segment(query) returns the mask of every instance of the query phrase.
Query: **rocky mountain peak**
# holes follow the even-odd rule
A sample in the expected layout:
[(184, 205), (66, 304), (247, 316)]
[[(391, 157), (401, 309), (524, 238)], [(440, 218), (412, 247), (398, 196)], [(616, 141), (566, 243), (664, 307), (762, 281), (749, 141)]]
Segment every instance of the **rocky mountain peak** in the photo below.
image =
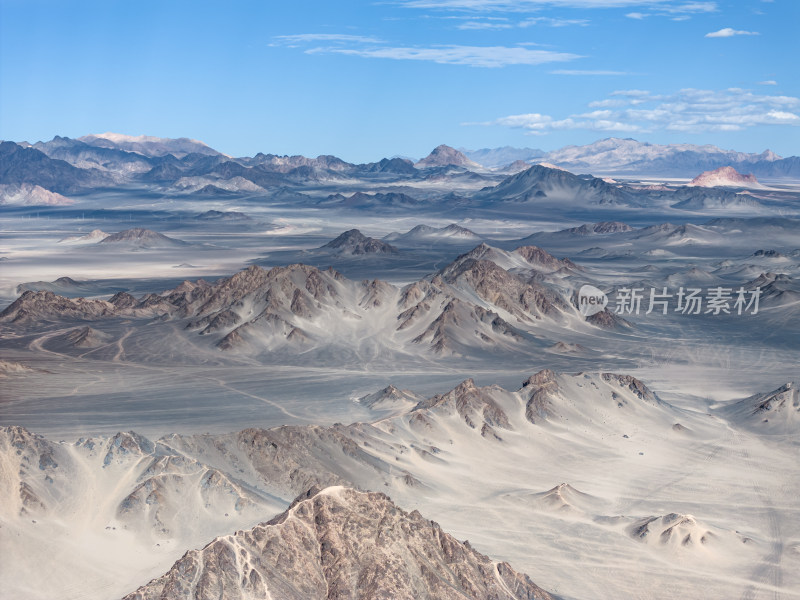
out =
[(393, 246), (380, 240), (366, 236), (357, 229), (351, 229), (341, 234), (336, 238), (319, 248), (333, 250), (339, 253), (356, 255), (375, 254), (395, 254), (399, 251)]
[(263, 598), (280, 598), (284, 600), (362, 600), (428, 598), (443, 600), (493, 599), (498, 600), (551, 600), (550, 595), (505, 563), (496, 563), (441, 530), (437, 524), (424, 518), (417, 512), (408, 513), (399, 508), (384, 494), (336, 487), (310, 489), (294, 501), (288, 510), (268, 522), (247, 530), (216, 539), (202, 549), (189, 551), (165, 574), (127, 596), (124, 600), (193, 600)]
[(426, 157), (415, 164), (416, 168), (426, 168), (450, 166), (452, 165), (457, 166), (464, 167), (469, 169), (480, 168), (480, 165), (471, 160), (463, 153), (449, 146), (443, 144), (438, 146)]
[(709, 171), (705, 171), (693, 179), (689, 184), (691, 186), (710, 187), (721, 186), (745, 186), (759, 183), (755, 176), (751, 174), (745, 174), (739, 173), (733, 166), (725, 166)]

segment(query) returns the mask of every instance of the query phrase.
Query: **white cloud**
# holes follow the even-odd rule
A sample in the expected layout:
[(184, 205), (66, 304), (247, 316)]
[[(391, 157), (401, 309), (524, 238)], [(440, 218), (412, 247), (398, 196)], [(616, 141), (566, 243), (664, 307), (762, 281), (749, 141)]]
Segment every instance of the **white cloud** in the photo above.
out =
[(589, 107), (595, 109), (585, 113), (573, 114), (560, 118), (538, 113), (511, 115), (480, 124), (519, 128), (532, 135), (543, 135), (555, 130), (574, 129), (627, 132), (676, 131), (691, 133), (715, 131), (740, 131), (751, 127), (771, 125), (800, 126), (800, 97), (761, 95), (737, 87), (717, 91), (711, 90), (685, 89), (670, 95), (656, 95), (644, 90), (622, 90), (612, 93), (612, 97), (590, 103)]
[(765, 80), (758, 83), (761, 85), (775, 86), (778, 85), (777, 81), (773, 80)]
[[(281, 45), (292, 47), (306, 46), (304, 52), (308, 54), (335, 54), (373, 58), (426, 61), (444, 64), (450, 64), (492, 68), (514, 65), (536, 65), (550, 63), (566, 62), (582, 57), (576, 54), (540, 49), (531, 49), (532, 44), (519, 44), (515, 46), (475, 46), (459, 45), (409, 46), (390, 46), (382, 40), (371, 37), (342, 34), (299, 34), (274, 37), (273, 45)], [(317, 46), (313, 42), (329, 42), (325, 45)]]
[(513, 24), (507, 22), (507, 19), (502, 19), (487, 17), (477, 17), (481, 19), (471, 18), (456, 26), (457, 29), (464, 30), (491, 30), (510, 29), (515, 27), (526, 28), (533, 26), (540, 25), (552, 27), (585, 26), (589, 23), (589, 19), (570, 19), (546, 17), (531, 17)]
[(463, 30), (481, 30), (504, 29), (513, 28), (511, 24), (507, 23), (488, 21), (468, 21), (458, 25), (457, 28)]
[[(672, 7), (678, 4), (670, 0), (396, 0), (398, 4), (413, 8), (457, 10), (466, 11), (485, 11), (526, 12), (546, 6), (578, 8), (611, 8), (645, 6), (663, 6)], [(692, 2), (691, 4), (715, 4), (712, 2)]]
[(611, 96), (618, 96), (635, 98), (644, 97), (651, 97), (652, 93), (646, 90), (630, 89), (632, 90), (619, 90), (612, 92)]
[(335, 43), (339, 42), (346, 43), (383, 43), (380, 39), (376, 37), (342, 34), (305, 33), (307, 34), (285, 35), (275, 36), (274, 41), (281, 45), (287, 45), (291, 46), (311, 42), (322, 42)]
[(540, 24), (555, 27), (563, 27), (573, 25), (586, 26), (590, 21), (586, 19), (568, 19), (544, 17), (532, 17), (519, 23), (519, 27), (528, 27)]
[(618, 107), (626, 105), (626, 101), (621, 99), (606, 99), (604, 100), (589, 102), (588, 106), (591, 108), (597, 108)]
[(736, 30), (732, 28), (724, 28), (717, 31), (706, 34), (705, 37), (710, 38), (724, 38), (743, 35), (748, 36), (759, 35), (759, 32), (754, 32), (742, 30)]
[(709, 13), (718, 11), (716, 2), (710, 1), (705, 1), (703, 2), (689, 2), (676, 5), (668, 5), (661, 7), (661, 10), (668, 13)]
[[(710, 13), (718, 10), (717, 1), (643, 0), (393, 0), (398, 4), (411, 8), (483, 13), (496, 12), (530, 12), (545, 7), (552, 7), (590, 9), (617, 8), (635, 8), (639, 7), (653, 11), (652, 14), (664, 15), (688, 13)], [(639, 12), (634, 12), (632, 18), (642, 18), (649, 15)]]
[[(624, 16), (637, 20), (642, 20), (648, 17), (668, 17), (675, 21), (683, 21), (691, 19), (691, 15), (705, 13), (712, 13), (718, 10), (717, 2), (712, 1), (704, 1), (700, 2), (690, 2), (662, 4), (655, 6), (650, 6), (652, 12), (644, 12), (636, 11), (628, 13)], [(642, 3), (644, 6), (648, 3)]]
[(581, 57), (579, 55), (545, 50), (534, 50), (519, 46), (475, 46), (449, 45), (447, 46), (417, 47), (389, 47), (379, 46), (358, 48), (332, 47), (319, 47), (306, 50), (308, 54), (338, 54), (372, 58), (426, 61), (442, 64), (451, 64), (493, 68), (514, 65), (536, 65), (555, 62), (567, 62)]

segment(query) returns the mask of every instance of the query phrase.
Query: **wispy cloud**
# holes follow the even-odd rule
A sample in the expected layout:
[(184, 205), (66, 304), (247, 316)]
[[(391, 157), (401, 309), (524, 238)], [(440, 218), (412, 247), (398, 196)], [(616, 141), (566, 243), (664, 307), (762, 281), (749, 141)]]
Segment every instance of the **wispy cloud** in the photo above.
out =
[(717, 31), (706, 34), (705, 37), (710, 38), (726, 38), (736, 36), (750, 36), (759, 35), (759, 32), (754, 32), (743, 30), (736, 30), (732, 28), (724, 28)]
[[(511, 46), (434, 45), (424, 46), (394, 46), (374, 37), (337, 34), (298, 34), (273, 37), (273, 45), (283, 45), (291, 47), (305, 47), (304, 52), (308, 54), (334, 54), (383, 59), (425, 61), (443, 64), (463, 65), (475, 67), (495, 68), (513, 65), (537, 65), (551, 63), (567, 62), (581, 57), (580, 55), (543, 49), (533, 49), (530, 44), (522, 44)], [(325, 42), (324, 46), (317, 43)]]
[(778, 85), (777, 81), (773, 80), (767, 80), (759, 82), (760, 85), (774, 86)]
[[(465, 11), (489, 11), (522, 12), (534, 10), (545, 6), (577, 8), (612, 8), (642, 6), (673, 6), (688, 3), (669, 0), (395, 0), (400, 4), (413, 8), (458, 10)], [(713, 2), (691, 2), (687, 4), (713, 4)]]
[[(642, 20), (648, 17), (668, 17), (674, 21), (684, 21), (690, 19), (692, 15), (717, 12), (718, 8), (717, 2), (712, 1), (705, 1), (701, 2), (689, 2), (667, 3), (659, 4), (656, 6), (646, 6), (650, 12), (634, 11), (626, 14), (625, 16), (631, 19)], [(645, 6), (648, 3), (640, 3)]]
[(514, 23), (508, 22), (508, 19), (492, 19), (488, 17), (480, 16), (471, 16), (468, 20), (456, 26), (458, 30), (490, 30), (509, 29), (517, 27), (522, 28), (527, 28), (535, 26), (562, 27), (575, 26), (585, 26), (591, 22), (587, 19), (571, 19), (547, 17), (531, 17)]
[(411, 8), (471, 12), (530, 12), (545, 7), (551, 7), (593, 9), (639, 7), (660, 11), (664, 13), (692, 13), (713, 12), (717, 10), (717, 3), (712, 1), (647, 0), (394, 0), (398, 4)]
[(416, 47), (395, 47), (381, 46), (357, 48), (329, 47), (318, 47), (305, 50), (310, 54), (338, 54), (356, 56), (367, 58), (381, 58), (385, 59), (425, 61), (443, 64), (464, 65), (474, 67), (494, 68), (515, 65), (538, 65), (548, 63), (570, 61), (581, 57), (575, 54), (543, 50), (534, 50), (519, 46), (478, 46), (448, 45), (446, 46)]
[(544, 25), (552, 27), (563, 27), (576, 25), (579, 26), (584, 26), (589, 23), (589, 19), (569, 19), (545, 17), (531, 17), (519, 23), (519, 27), (528, 27), (538, 25)]
[(612, 93), (610, 98), (590, 103), (591, 111), (560, 117), (537, 113), (511, 115), (487, 122), (470, 124), (475, 125), (497, 125), (522, 129), (530, 135), (543, 135), (553, 131), (569, 129), (647, 133), (655, 131), (678, 131), (688, 133), (698, 133), (714, 131), (740, 131), (752, 127), (769, 125), (800, 126), (800, 97), (755, 94), (749, 90), (731, 88), (719, 91), (692, 89), (685, 89), (670, 95), (656, 95), (644, 90), (622, 90)]
[(273, 39), (275, 44), (292, 46), (301, 44), (318, 42), (337, 43), (335, 42), (348, 43), (382, 43), (381, 39), (369, 36), (342, 34), (308, 33), (303, 34), (287, 35), (275, 36)]
[(718, 9), (717, 3), (713, 1), (703, 1), (701, 2), (686, 2), (674, 4), (668, 4), (658, 7), (664, 12), (673, 14), (684, 13), (709, 13), (716, 12)]
[(512, 24), (508, 23), (492, 21), (468, 21), (457, 25), (457, 28), (463, 30), (487, 30), (508, 29), (514, 27)]

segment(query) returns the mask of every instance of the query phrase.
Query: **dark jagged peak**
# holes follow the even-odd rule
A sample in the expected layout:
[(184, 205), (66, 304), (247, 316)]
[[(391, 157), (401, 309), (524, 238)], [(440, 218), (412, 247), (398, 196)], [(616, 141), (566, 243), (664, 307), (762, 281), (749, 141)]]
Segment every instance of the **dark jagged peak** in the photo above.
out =
[(457, 413), (471, 429), (480, 429), (481, 434), (485, 437), (490, 434), (497, 439), (500, 439), (494, 429), (512, 429), (507, 414), (493, 396), (493, 393), (503, 390), (495, 386), (489, 387), (477, 387), (471, 378), (464, 381), (448, 393), (435, 396), (419, 403), (414, 412), (423, 411), (436, 413), (441, 411)]
[(399, 157), (392, 158), (383, 158), (378, 162), (359, 165), (359, 169), (363, 172), (368, 173), (387, 173), (399, 175), (413, 175), (418, 172), (411, 160)]
[(482, 189), (477, 197), (487, 199), (518, 202), (539, 201), (546, 199), (573, 200), (578, 198), (602, 204), (624, 204), (627, 198), (619, 188), (600, 179), (592, 177), (582, 177), (561, 169), (540, 165), (535, 165), (523, 171), (508, 177), (495, 186)]
[(374, 393), (359, 398), (358, 402), (362, 405), (374, 410), (408, 411), (418, 405), (423, 399), (416, 394), (408, 390), (401, 390), (391, 384), (385, 388)]
[(382, 239), (389, 241), (394, 241), (398, 239), (411, 238), (424, 238), (433, 236), (439, 229), (425, 224), (421, 224), (414, 227), (404, 234), (395, 232), (387, 235)]
[(300, 155), (289, 156), (259, 153), (252, 158), (239, 159), (242, 163), (251, 166), (255, 166), (266, 171), (281, 173), (320, 173), (325, 171), (340, 172), (348, 170), (354, 166), (332, 155), (321, 155), (315, 158), (311, 158)]
[(331, 487), (303, 494), (282, 514), (249, 530), (218, 538), (202, 549), (189, 551), (165, 574), (127, 596), (124, 600), (243, 600), (247, 598), (279, 598), (283, 600), (345, 599), (434, 598), (441, 600), (493, 599), (498, 600), (552, 600), (550, 595), (505, 563), (497, 563), (441, 530), (438, 524), (425, 519), (416, 511), (407, 514), (382, 493), (356, 491), (343, 487)]
[(137, 303), (136, 298), (130, 294), (126, 292), (118, 292), (109, 299), (109, 303), (113, 305), (117, 310), (122, 310), (134, 307)]
[(98, 242), (101, 244), (121, 244), (128, 245), (139, 248), (151, 248), (164, 247), (183, 246), (187, 244), (186, 242), (166, 236), (160, 233), (147, 229), (138, 227), (122, 231), (112, 234)]
[(319, 248), (323, 250), (332, 250), (342, 254), (358, 255), (373, 254), (395, 254), (399, 251), (395, 247), (380, 240), (363, 235), (358, 229), (352, 229), (341, 234), (336, 238)]
[(611, 373), (603, 373), (601, 377), (604, 382), (615, 384), (624, 389), (627, 389), (640, 399), (650, 403), (660, 403), (660, 401), (654, 392), (653, 392), (641, 381), (629, 375), (623, 375)]
[[(108, 440), (104, 448), (106, 452), (103, 461), (104, 467), (117, 463), (123, 462), (127, 460), (132, 456), (135, 461), (144, 456), (153, 454), (156, 448), (155, 444), (148, 439), (133, 431), (127, 432), (119, 432)], [(93, 442), (89, 440), (84, 444)]]
[(237, 194), (236, 190), (225, 189), (217, 186), (213, 184), (207, 184), (197, 189), (190, 192), (194, 195), (217, 196), (233, 196)]
[(680, 187), (673, 192), (667, 192), (672, 202), (672, 208), (691, 210), (696, 210), (720, 208), (743, 207), (758, 208), (762, 206), (758, 200), (748, 193), (737, 193), (732, 190), (720, 188), (690, 187)]
[(0, 426), (0, 447), (3, 451), (2, 456), (10, 456), (11, 452), (6, 452), (12, 448), (16, 450), (15, 454), (37, 454), (37, 461), (28, 461), (31, 466), (35, 465), (39, 470), (56, 469), (58, 465), (54, 457), (54, 445), (42, 436), (31, 432), (21, 426)]
[(109, 183), (109, 178), (98, 170), (78, 168), (63, 160), (50, 158), (38, 149), (27, 147), (8, 141), (0, 141), (0, 177), (5, 185), (18, 185), (28, 184), (59, 194), (66, 194)]
[(760, 293), (759, 306), (764, 307), (792, 306), (798, 301), (800, 301), (800, 285), (797, 280), (788, 274), (782, 273), (766, 272), (768, 273), (761, 273), (758, 277), (744, 285), (745, 289), (754, 290), (760, 288)]
[(57, 474), (64, 469), (58, 467), (64, 457), (58, 446), (39, 435), (33, 434), (23, 427), (17, 426), (0, 426), (0, 456), (3, 456), (3, 485), (0, 489), (0, 499), (5, 515), (17, 514), (21, 516), (36, 515), (47, 511), (49, 506), (59, 500), (57, 492), (53, 492), (51, 484)]
[(612, 330), (623, 329), (632, 327), (630, 323), (614, 312), (607, 309), (589, 316), (584, 320), (588, 323), (601, 329)]
[(773, 259), (786, 258), (785, 256), (776, 250), (771, 250), (759, 249), (752, 254), (752, 257)]
[(72, 299), (57, 295), (51, 291), (40, 291), (36, 292), (27, 290), (0, 314), (0, 322), (21, 323), (28, 323), (40, 321), (71, 319), (90, 320), (112, 315), (115, 307), (108, 302), (100, 300), (87, 300), (83, 298)]
[(449, 146), (443, 144), (437, 147), (426, 157), (417, 162), (415, 166), (418, 169), (425, 169), (437, 167), (456, 166), (463, 167), (469, 169), (483, 169), (480, 165), (471, 160), (463, 153)]
[(617, 221), (604, 221), (591, 224), (585, 224), (578, 227), (570, 228), (565, 231), (579, 235), (586, 235), (599, 234), (603, 235), (633, 231), (633, 228), (625, 223)]
[(453, 223), (439, 230), (442, 235), (449, 237), (456, 237), (464, 239), (480, 239), (480, 236), (474, 232), (457, 224)]
[(75, 280), (67, 276), (63, 276), (56, 279), (53, 283), (61, 285), (70, 286), (76, 286), (79, 284)]
[(438, 228), (423, 224), (418, 225), (405, 233), (399, 233), (395, 232), (387, 235), (383, 239), (389, 242), (407, 242), (411, 243), (426, 242), (449, 242), (460, 243), (473, 242), (481, 240), (481, 236), (472, 231), (457, 224), (453, 223), (444, 227)]
[(92, 348), (100, 346), (107, 342), (110, 337), (106, 334), (90, 327), (86, 326), (81, 328), (76, 328), (68, 332), (63, 336), (65, 341), (71, 346), (79, 348)]
[(330, 195), (320, 204), (331, 206), (338, 206), (343, 208), (362, 209), (376, 208), (411, 207), (419, 206), (420, 202), (417, 199), (402, 192), (386, 192), (368, 193), (359, 191), (354, 193), (348, 197), (340, 193)]
[(669, 234), (675, 231), (679, 227), (671, 223), (662, 223), (641, 228), (636, 231), (635, 237), (640, 238), (654, 235)]
[(587, 353), (587, 348), (578, 343), (570, 343), (562, 341), (559, 341), (548, 348), (549, 351), (560, 354), (572, 354), (577, 355)]
[(503, 252), (482, 244), (470, 252), (457, 258), (454, 262), (439, 273), (443, 281), (461, 289), (471, 289), (487, 302), (510, 313), (521, 320), (530, 321), (546, 316), (554, 318), (560, 313), (569, 309), (568, 304), (556, 293), (530, 278), (511, 273), (497, 263), (515, 267), (513, 257), (521, 264), (530, 268), (530, 264), (519, 255)]
[(750, 289), (758, 287), (765, 287), (772, 284), (778, 284), (782, 283), (787, 284), (792, 282), (793, 278), (786, 274), (770, 272), (762, 273), (756, 278), (745, 285), (745, 287)]
[(227, 211), (209, 210), (195, 216), (196, 219), (206, 221), (212, 221), (216, 222), (223, 221), (240, 221), (251, 220), (251, 217), (243, 213), (235, 211)]
[(66, 294), (70, 295), (83, 294), (90, 294), (95, 291), (91, 283), (78, 281), (66, 276), (58, 278), (51, 282), (41, 281), (23, 283), (18, 285), (16, 289), (17, 294), (21, 294), (26, 291), (51, 291), (58, 294)]
[[(518, 331), (496, 313), (485, 308), (462, 301), (456, 298), (451, 298), (439, 314), (424, 331), (412, 340), (416, 344), (428, 343), (432, 351), (438, 354), (457, 354), (463, 344), (476, 345), (488, 345), (507, 344), (522, 341), (522, 336)], [(413, 319), (413, 313), (422, 303), (398, 316), (405, 321), (398, 326), (398, 331), (404, 328), (406, 321)]]
[(454, 261), (442, 269), (438, 273), (446, 280), (450, 280), (456, 278), (465, 269), (465, 265), (469, 265), (475, 261), (482, 261), (491, 262), (496, 266), (504, 270), (518, 267), (529, 266), (526, 261), (519, 256), (491, 246), (483, 242), (471, 250), (456, 257)]
[(514, 174), (526, 170), (531, 166), (529, 162), (519, 159), (497, 170), (504, 172)]
[(539, 271), (556, 271), (565, 268), (578, 270), (580, 268), (567, 258), (563, 259), (559, 259), (538, 246), (523, 246), (512, 251), (522, 257)]
[(555, 394), (559, 391), (558, 375), (550, 369), (544, 369), (528, 378), (522, 385), (520, 393), (527, 398), (525, 414), (527, 420), (534, 424), (553, 416), (553, 402)]

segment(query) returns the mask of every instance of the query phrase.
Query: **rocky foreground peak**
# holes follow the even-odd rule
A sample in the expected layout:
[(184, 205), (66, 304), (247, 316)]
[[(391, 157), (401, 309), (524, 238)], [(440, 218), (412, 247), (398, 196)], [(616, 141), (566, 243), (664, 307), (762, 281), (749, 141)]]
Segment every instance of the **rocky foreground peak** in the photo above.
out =
[(202, 549), (189, 551), (165, 574), (127, 596), (125, 600), (190, 600), (272, 598), (284, 600), (417, 599), (455, 600), (479, 599), (510, 600), (548, 600), (553, 597), (534, 584), (526, 575), (516, 572), (507, 563), (496, 563), (443, 531), (436, 523), (423, 518), (417, 511), (408, 513), (399, 508), (384, 494), (358, 491), (344, 487), (330, 487), (322, 490), (314, 489), (302, 495), (282, 514), (249, 530), (216, 539)]

